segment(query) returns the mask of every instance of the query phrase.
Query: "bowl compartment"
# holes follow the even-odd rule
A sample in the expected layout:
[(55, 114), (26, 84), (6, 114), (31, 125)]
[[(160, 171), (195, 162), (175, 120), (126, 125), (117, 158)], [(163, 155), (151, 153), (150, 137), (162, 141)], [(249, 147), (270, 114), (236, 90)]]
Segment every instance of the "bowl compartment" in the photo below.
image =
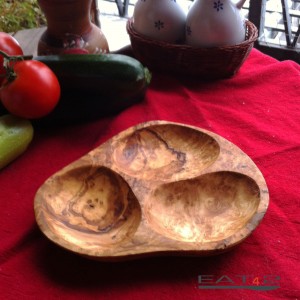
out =
[(218, 143), (210, 136), (202, 132), (186, 127), (170, 124), (165, 124), (161, 125), (155, 125), (137, 130), (122, 138), (115, 141), (112, 146), (114, 150), (112, 155), (113, 165), (120, 171), (132, 177), (145, 180), (159, 180), (163, 181), (176, 180), (188, 178), (198, 175), (203, 170), (216, 161), (219, 155), (220, 147)]
[[(39, 210), (43, 213), (38, 217), (46, 219), (49, 228), (50, 235), (58, 236), (75, 245), (82, 247), (94, 247), (115, 244), (131, 238), (139, 225), (141, 218), (141, 209), (138, 201), (123, 178), (108, 168), (91, 166), (83, 166), (69, 171), (60, 176), (55, 176), (45, 184), (36, 197), (45, 197)], [(47, 195), (42, 191), (47, 189)]]
[(256, 213), (260, 200), (260, 193), (259, 188), (255, 181), (249, 177), (238, 173), (224, 171), (207, 174), (194, 179), (170, 183), (162, 185), (155, 189), (147, 199), (144, 206), (145, 215), (149, 225), (158, 233), (172, 239), (185, 242), (207, 243), (219, 241), (228, 238), (243, 228)]

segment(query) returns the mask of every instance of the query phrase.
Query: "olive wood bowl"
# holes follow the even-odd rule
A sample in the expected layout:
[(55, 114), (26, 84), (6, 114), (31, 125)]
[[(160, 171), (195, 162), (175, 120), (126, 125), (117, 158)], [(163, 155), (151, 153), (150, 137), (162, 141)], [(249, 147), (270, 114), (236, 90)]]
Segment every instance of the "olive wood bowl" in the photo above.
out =
[(233, 248), (249, 236), (261, 221), (267, 209), (269, 201), (268, 189), (262, 174), (252, 160), (235, 145), (216, 134), (196, 127), (165, 121), (151, 121), (130, 128), (120, 133), (76, 161), (65, 167), (45, 181), (36, 194), (34, 204), (36, 219), (41, 231), (52, 241), (58, 245), (75, 253), (94, 259), (112, 261), (158, 255), (194, 255), (201, 256), (218, 254)]

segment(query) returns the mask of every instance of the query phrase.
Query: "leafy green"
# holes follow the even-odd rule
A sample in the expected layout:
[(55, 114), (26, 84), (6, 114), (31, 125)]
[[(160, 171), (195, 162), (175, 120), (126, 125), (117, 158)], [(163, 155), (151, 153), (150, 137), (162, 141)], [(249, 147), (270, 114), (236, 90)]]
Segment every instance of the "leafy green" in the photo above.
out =
[(44, 15), (41, 10), (36, 0), (0, 0), (0, 31), (7, 32), (15, 32), (19, 30), (24, 29), (33, 28), (42, 26), (46, 24), (46, 20)]

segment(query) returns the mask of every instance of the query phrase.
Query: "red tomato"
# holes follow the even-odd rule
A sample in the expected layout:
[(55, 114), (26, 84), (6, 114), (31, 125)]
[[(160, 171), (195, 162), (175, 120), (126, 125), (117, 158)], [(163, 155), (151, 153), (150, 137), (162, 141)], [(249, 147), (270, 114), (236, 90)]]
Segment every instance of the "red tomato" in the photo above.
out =
[(60, 86), (57, 77), (49, 67), (39, 61), (31, 60), (23, 60), (15, 63), (13, 67), (15, 76), (12, 80), (6, 79), (3, 83), (2, 87), (0, 90), (0, 98), (4, 107), (12, 114), (25, 118), (30, 119), (40, 118), (50, 113), (54, 109), (60, 98)]
[[(9, 55), (23, 55), (23, 52), (19, 44), (15, 38), (8, 34), (4, 32), (0, 32), (0, 50), (4, 52)], [(0, 86), (4, 79), (3, 74), (4, 76), (6, 72), (3, 66), (3, 57), (4, 56), (0, 55)]]

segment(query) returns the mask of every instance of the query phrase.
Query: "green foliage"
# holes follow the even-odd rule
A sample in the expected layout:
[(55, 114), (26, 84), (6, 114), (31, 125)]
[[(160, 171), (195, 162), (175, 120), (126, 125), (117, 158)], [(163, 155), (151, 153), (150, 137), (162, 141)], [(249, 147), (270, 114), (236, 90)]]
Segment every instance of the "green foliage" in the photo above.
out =
[(0, 0), (0, 31), (7, 32), (15, 32), (19, 30), (24, 29), (38, 27), (42, 26), (46, 24), (45, 18), (36, 0)]

